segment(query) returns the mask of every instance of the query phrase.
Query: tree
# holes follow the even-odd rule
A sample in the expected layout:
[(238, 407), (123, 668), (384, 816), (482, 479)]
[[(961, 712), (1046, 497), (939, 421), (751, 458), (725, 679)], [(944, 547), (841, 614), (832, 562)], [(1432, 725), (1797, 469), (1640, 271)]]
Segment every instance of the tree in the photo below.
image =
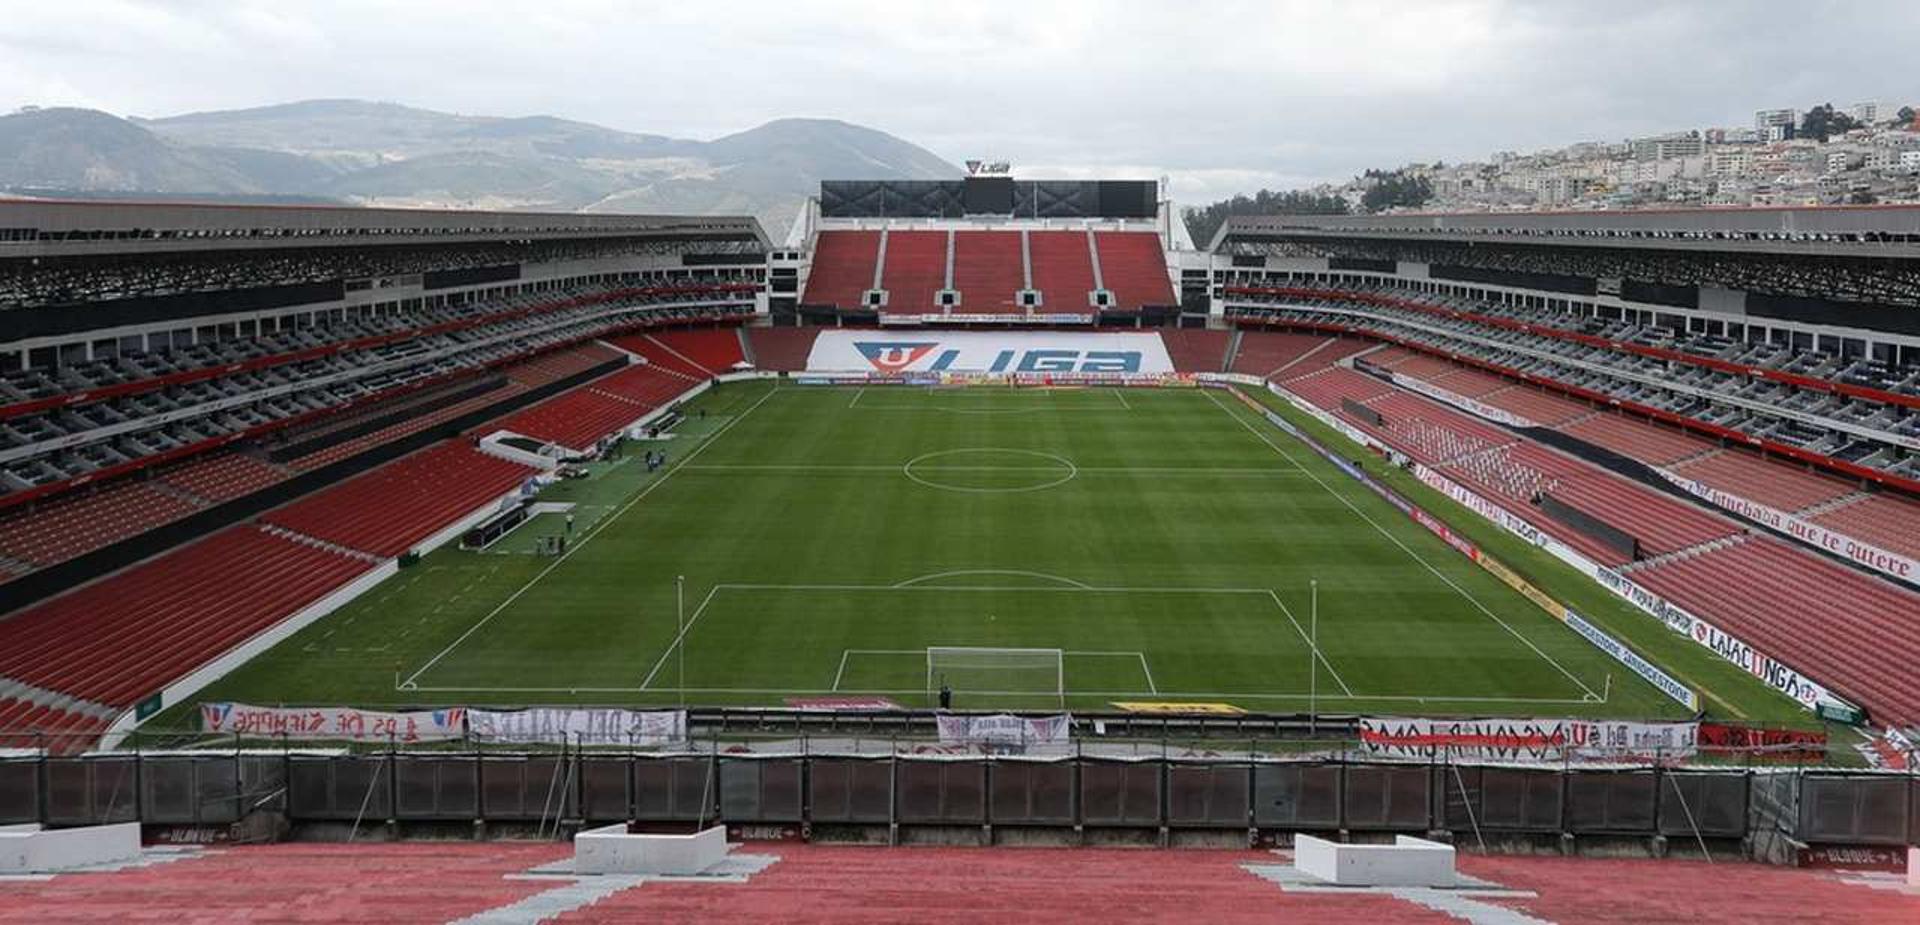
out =
[(1916, 115), (1915, 107), (1910, 106), (1903, 106), (1897, 111), (1896, 118), (1903, 125), (1910, 125), (1914, 122)]
[(1417, 208), (1432, 197), (1431, 183), (1424, 177), (1410, 175), (1401, 170), (1389, 172), (1370, 170), (1363, 174), (1363, 183), (1368, 180), (1374, 181), (1368, 187), (1362, 197), (1361, 206), (1366, 212), (1378, 212), (1393, 208)]
[(1797, 133), (1799, 137), (1816, 139), (1824, 143), (1833, 135), (1842, 134), (1859, 126), (1849, 114), (1835, 110), (1833, 103), (1829, 102), (1807, 110)]
[(1183, 216), (1195, 245), (1205, 247), (1230, 216), (1241, 215), (1333, 215), (1348, 214), (1347, 204), (1341, 197), (1296, 190), (1278, 191), (1262, 189), (1251, 197), (1242, 194), (1201, 207), (1189, 207), (1183, 211)]

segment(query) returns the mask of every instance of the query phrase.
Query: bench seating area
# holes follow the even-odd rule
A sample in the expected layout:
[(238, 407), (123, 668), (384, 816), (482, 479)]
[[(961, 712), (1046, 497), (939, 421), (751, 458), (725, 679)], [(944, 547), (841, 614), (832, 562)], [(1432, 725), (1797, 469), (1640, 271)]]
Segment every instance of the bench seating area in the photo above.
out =
[(244, 525), (231, 528), (0, 620), (0, 675), (109, 706), (126, 708), (199, 666), (308, 605), (373, 567), (373, 563)]
[(537, 469), (481, 453), (462, 442), (446, 442), (415, 453), (274, 510), (262, 518), (267, 523), (379, 557), (397, 557), (452, 522), (514, 489)]
[(1866, 706), (1879, 722), (1920, 720), (1920, 685), (1915, 685), (1915, 666), (1920, 664), (1920, 597), (1841, 565), (1804, 553), (1781, 539), (1765, 536), (1633, 572), (1635, 581)]

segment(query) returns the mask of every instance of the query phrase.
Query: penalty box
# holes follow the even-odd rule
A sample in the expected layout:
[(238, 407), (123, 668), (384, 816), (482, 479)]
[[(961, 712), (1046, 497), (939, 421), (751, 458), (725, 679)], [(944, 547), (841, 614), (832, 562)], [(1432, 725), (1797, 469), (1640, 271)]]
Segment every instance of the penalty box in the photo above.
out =
[[(1217, 689), (1222, 677), (1244, 678), (1245, 694), (1306, 691), (1308, 644), (1304, 631), (1272, 590), (1244, 588), (1102, 588), (1028, 572), (972, 572), (929, 576), (893, 585), (831, 584), (723, 584), (715, 586), (693, 613), (684, 639), (688, 688), (918, 694), (927, 688), (927, 649), (942, 647), (1062, 650), (1060, 682), (1069, 693), (1131, 695)], [(675, 670), (662, 670), (646, 686), (654, 691), (674, 688)], [(1339, 691), (1323, 649), (1321, 681)], [(658, 659), (664, 664), (675, 654), (670, 646)]]

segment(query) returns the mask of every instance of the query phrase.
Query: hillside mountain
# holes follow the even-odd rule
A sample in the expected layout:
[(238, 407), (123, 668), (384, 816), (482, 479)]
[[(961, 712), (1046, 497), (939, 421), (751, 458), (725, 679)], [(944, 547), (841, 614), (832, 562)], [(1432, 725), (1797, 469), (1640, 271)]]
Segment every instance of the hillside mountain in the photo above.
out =
[(154, 119), (122, 119), (97, 111), (74, 109), (27, 110), (0, 118), (0, 188), (61, 192), (320, 197), (355, 204), (509, 209), (756, 214), (777, 241), (822, 178), (932, 179), (960, 177), (961, 170), (930, 152), (880, 131), (834, 120), (785, 118), (708, 142), (629, 132), (550, 116), (504, 117), (458, 115), (394, 104), (353, 100), (314, 100), (250, 109), (194, 113)]

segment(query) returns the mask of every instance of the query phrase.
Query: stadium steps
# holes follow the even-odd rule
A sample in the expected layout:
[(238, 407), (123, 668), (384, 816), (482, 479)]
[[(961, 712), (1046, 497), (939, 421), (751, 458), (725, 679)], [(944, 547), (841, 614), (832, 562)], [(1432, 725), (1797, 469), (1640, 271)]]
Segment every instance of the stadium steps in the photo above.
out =
[(1658, 567), (1665, 564), (1737, 545), (1752, 538), (1751, 533), (1740, 533), (1657, 555), (1621, 566), (1617, 570), (1625, 574), (1631, 574), (1635, 572)]
[(1231, 329), (1228, 343), (1223, 360), (1222, 372), (1231, 372), (1237, 364), (1240, 347), (1245, 334), (1243, 329), (1236, 327)]
[(745, 326), (739, 326), (732, 329), (738, 342), (738, 347), (742, 361), (754, 368), (759, 368), (759, 363), (753, 349), (753, 341), (749, 334), (749, 329)]
[(1806, 519), (1812, 519), (1867, 500), (1875, 496), (1871, 492), (1856, 492), (1844, 495), (1795, 511), (1796, 516)]
[(1743, 450), (1727, 449), (1675, 464), (1672, 468), (1675, 472), (1736, 496), (1784, 511), (1799, 510), (1856, 493), (1854, 484), (1833, 477), (1814, 474), (1799, 466), (1777, 462), (1757, 456)]
[(377, 564), (386, 561), (384, 558), (368, 552), (329, 541), (270, 523), (262, 523), (257, 526), (269, 534), (337, 554)]
[[(113, 719), (120, 711), (110, 706), (94, 702), (55, 690), (41, 687), (9, 677), (0, 676), (0, 701), (14, 701), (39, 707), (86, 715), (108, 720)], [(0, 730), (10, 728), (4, 719), (0, 719)]]

